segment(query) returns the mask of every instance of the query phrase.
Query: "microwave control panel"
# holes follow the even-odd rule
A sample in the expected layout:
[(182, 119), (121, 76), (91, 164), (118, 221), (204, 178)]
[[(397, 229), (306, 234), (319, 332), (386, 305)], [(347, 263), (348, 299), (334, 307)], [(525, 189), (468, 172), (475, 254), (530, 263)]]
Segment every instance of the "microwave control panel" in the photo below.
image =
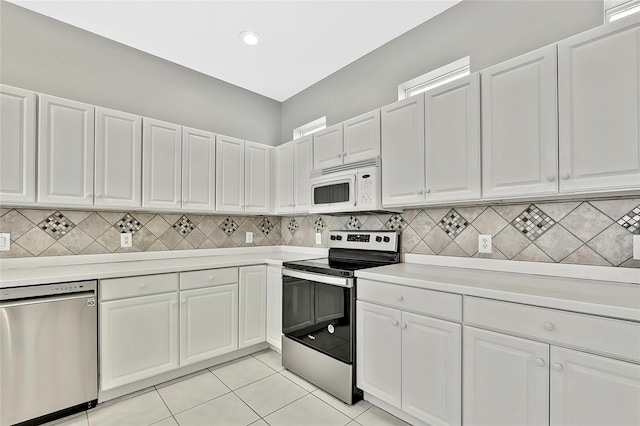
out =
[(377, 170), (362, 169), (358, 171), (357, 181), (358, 183), (357, 194), (358, 210), (365, 210), (368, 208), (375, 209), (377, 204), (377, 197), (378, 197), (376, 189), (378, 188), (377, 182), (375, 182), (377, 175)]

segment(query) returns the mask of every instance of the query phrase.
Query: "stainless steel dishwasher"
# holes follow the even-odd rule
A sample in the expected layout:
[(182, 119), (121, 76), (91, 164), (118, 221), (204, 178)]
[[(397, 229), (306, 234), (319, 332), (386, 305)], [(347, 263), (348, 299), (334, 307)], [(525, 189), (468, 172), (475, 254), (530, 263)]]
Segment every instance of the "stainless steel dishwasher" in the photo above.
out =
[(96, 298), (97, 280), (69, 283), (40, 285), (0, 289), (0, 408), (0, 426), (6, 426), (28, 421), (32, 424), (39, 424), (93, 407), (97, 402), (97, 303)]

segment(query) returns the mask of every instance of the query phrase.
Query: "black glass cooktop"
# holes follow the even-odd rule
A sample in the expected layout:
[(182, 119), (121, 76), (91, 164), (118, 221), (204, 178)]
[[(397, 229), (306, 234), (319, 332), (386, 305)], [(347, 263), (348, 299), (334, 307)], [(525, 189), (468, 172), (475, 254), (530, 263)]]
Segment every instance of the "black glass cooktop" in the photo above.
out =
[(286, 262), (282, 265), (288, 269), (298, 270), (327, 275), (351, 278), (355, 276), (354, 272), (357, 270), (390, 264), (387, 262), (360, 260), (336, 260), (328, 258), (306, 260)]

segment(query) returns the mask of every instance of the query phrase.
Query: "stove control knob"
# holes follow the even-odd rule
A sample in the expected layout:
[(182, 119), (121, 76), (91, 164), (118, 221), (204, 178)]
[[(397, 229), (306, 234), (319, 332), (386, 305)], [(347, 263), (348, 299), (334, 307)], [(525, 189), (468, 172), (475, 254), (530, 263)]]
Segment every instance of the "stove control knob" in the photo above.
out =
[(341, 235), (337, 235), (336, 238), (339, 242), (340, 241), (342, 240), (342, 236)]
[(386, 243), (390, 241), (390, 238), (387, 236), (385, 236), (383, 240), (384, 240), (385, 244)]
[(377, 236), (376, 238), (376, 242), (378, 242), (378, 243), (382, 241), (382, 237), (381, 236)]
[(335, 235), (331, 235), (330, 238), (332, 240), (336, 240), (336, 236)]

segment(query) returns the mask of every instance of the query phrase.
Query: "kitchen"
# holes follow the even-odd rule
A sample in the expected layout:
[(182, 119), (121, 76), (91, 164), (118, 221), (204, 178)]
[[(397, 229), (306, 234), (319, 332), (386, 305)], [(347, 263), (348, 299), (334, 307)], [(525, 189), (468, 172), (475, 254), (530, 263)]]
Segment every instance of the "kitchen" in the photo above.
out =
[[(39, 144), (24, 179), (31, 182), (32, 201), (3, 200), (0, 233), (10, 233), (10, 251), (2, 251), (2, 281), (13, 286), (100, 279), (97, 302), (101, 308), (101, 340), (109, 325), (105, 320), (109, 308), (133, 299), (128, 279), (149, 274), (171, 278), (157, 286), (173, 290), (151, 291), (144, 297), (202, 291), (197, 273), (210, 268), (236, 310), (226, 313), (230, 326), (242, 330), (242, 319), (259, 324), (251, 332), (258, 332), (254, 343), (249, 336), (232, 335), (227, 344), (237, 349), (213, 356), (217, 364), (248, 355), (249, 363), (264, 371), (258, 357), (252, 355), (269, 347), (279, 349), (278, 324), (272, 321), (282, 310), (267, 301), (278, 298), (282, 262), (327, 255), (331, 230), (360, 231), (401, 230), (400, 248), (404, 262), (390, 267), (395, 273), (355, 272), (359, 280), (433, 291), (432, 298), (458, 293), (462, 312), (440, 314), (423, 311), (429, 304), (402, 310), (397, 303), (382, 301), (374, 293), (361, 303), (420, 314), (481, 332), (488, 328), (544, 347), (530, 362), (542, 361), (547, 383), (556, 344), (603, 355), (629, 369), (636, 383), (638, 358), (632, 347), (637, 338), (638, 260), (633, 256), (634, 239), (637, 241), (640, 178), (638, 174), (638, 126), (628, 125), (638, 119), (637, 97), (619, 93), (621, 82), (612, 91), (627, 108), (608, 103), (606, 112), (620, 120), (615, 127), (600, 129), (582, 121), (586, 129), (567, 127), (563, 118), (572, 99), (562, 90), (567, 86), (561, 50), (572, 48), (571, 39), (603, 27), (606, 2), (462, 2), (281, 103), (2, 1), (2, 84), (39, 93), (38, 114), (47, 103), (55, 109), (61, 97), (96, 108), (95, 152), (99, 152), (99, 124), (115, 111), (135, 123), (142, 139), (155, 132), (167, 137), (166, 141), (206, 140), (213, 132), (226, 151), (193, 151), (196, 159), (212, 165), (203, 179), (196, 172), (194, 181), (220, 184), (226, 178), (222, 168), (259, 172), (256, 179), (243, 172), (234, 181), (242, 190), (225, 192), (205, 184), (207, 198), (157, 198), (146, 184), (157, 178), (159, 183), (171, 168), (147, 166), (154, 158), (138, 157), (134, 167), (139, 191), (130, 201), (97, 196), (118, 180), (117, 170), (100, 184), (99, 161), (77, 197), (61, 197), (49, 190), (46, 177), (73, 163), (74, 156), (49, 164), (41, 160), (55, 157)], [(311, 139), (325, 138), (323, 145), (300, 144), (312, 161), (329, 151), (330, 141), (348, 141), (348, 122), (379, 108), (379, 149), (382, 158), (380, 213), (333, 215), (296, 206), (296, 143), (292, 130), (321, 116), (327, 116), (327, 128)], [(466, 153), (471, 161), (451, 161), (463, 157), (446, 143), (435, 149), (447, 162), (430, 154), (437, 124), (451, 118), (440, 113), (432, 90), (398, 101), (398, 84), (469, 55), (473, 74), (464, 78), (481, 80), (481, 97), (460, 99), (477, 103), (483, 131), (469, 132), (475, 144)], [(485, 312), (534, 305), (558, 314), (575, 311), (590, 321), (613, 318), (631, 327), (626, 347), (617, 341), (602, 349), (595, 337), (586, 342), (544, 338), (536, 332), (491, 323)], [(531, 122), (519, 122), (523, 115), (537, 115), (534, 109), (520, 114), (504, 99), (485, 95), (507, 92), (512, 97), (517, 83), (492, 78), (515, 68), (510, 62), (529, 54), (539, 55), (523, 63), (544, 63), (539, 83), (553, 86), (550, 110), (547, 90), (540, 98), (541, 141), (550, 128), (554, 147), (540, 162), (527, 160), (537, 142)], [(592, 173), (596, 179), (563, 178), (571, 130), (590, 142), (606, 131), (616, 135), (607, 144), (616, 155), (612, 166), (625, 168), (624, 173)], [(150, 372), (119, 381), (116, 361), (101, 351), (101, 403), (159, 384)], [(465, 423), (465, 419), (486, 414), (458, 407), (458, 413), (437, 421), (407, 413), (403, 399), (375, 392), (380, 383), (369, 383), (364, 400), (412, 423)], [(171, 336), (171, 364), (182, 369), (165, 367), (163, 383), (209, 367), (207, 360), (188, 360), (182, 329)], [(492, 288), (490, 273), (521, 274), (538, 284), (516, 297), (513, 289)], [(617, 77), (637, 90), (637, 68), (614, 54), (610, 60), (621, 60)], [(536, 279), (541, 276), (562, 276), (568, 295), (539, 294), (550, 284)], [(173, 151), (174, 179), (168, 185), (187, 196), (184, 187), (171, 186), (184, 170), (184, 147)], [(499, 179), (512, 176), (534, 164), (539, 175), (520, 186)], [(558, 406), (549, 404), (549, 383), (536, 402), (543, 419)], [(527, 130), (519, 143), (499, 144), (517, 125)], [(464, 269), (483, 270), (475, 278), (483, 291), (465, 285)], [(397, 149), (401, 135), (423, 136), (411, 149)], [(597, 168), (594, 158), (605, 158), (605, 151), (594, 149), (582, 158), (587, 167)], [(439, 268), (460, 269), (457, 283), (438, 275)], [(482, 310), (491, 292), (501, 293), (501, 304)], [(394, 125), (393, 111), (409, 111), (398, 123), (412, 122), (414, 134), (404, 124)], [(490, 253), (479, 253), (481, 236), (489, 236)], [(464, 129), (480, 128), (480, 122), (453, 121)], [(590, 281), (589, 291), (570, 291), (577, 282)], [(492, 123), (508, 123), (492, 130), (487, 112), (502, 116)], [(161, 318), (178, 328), (183, 324), (171, 315)], [(638, 34), (637, 18), (622, 19)], [(222, 320), (208, 312), (202, 314), (211, 323)], [(524, 311), (504, 312), (501, 322)], [(467, 386), (453, 392), (467, 400)], [(74, 272), (57, 267), (61, 258)], [(430, 275), (423, 273), (420, 264), (431, 265)], [(258, 311), (264, 320), (256, 322), (250, 313)], [(624, 44), (637, 57), (637, 45)], [(471, 178), (464, 182), (454, 180), (465, 173)], [(622, 338), (624, 331), (616, 329), (611, 335)], [(110, 355), (126, 353), (121, 345)], [(429, 276), (439, 276), (425, 289)], [(447, 40), (447, 43), (427, 43), (425, 40)], [(504, 155), (487, 155), (502, 148)], [(245, 289), (258, 284), (258, 293)], [(199, 257), (197, 250), (213, 250)], [(84, 153), (93, 163), (93, 151)]]

